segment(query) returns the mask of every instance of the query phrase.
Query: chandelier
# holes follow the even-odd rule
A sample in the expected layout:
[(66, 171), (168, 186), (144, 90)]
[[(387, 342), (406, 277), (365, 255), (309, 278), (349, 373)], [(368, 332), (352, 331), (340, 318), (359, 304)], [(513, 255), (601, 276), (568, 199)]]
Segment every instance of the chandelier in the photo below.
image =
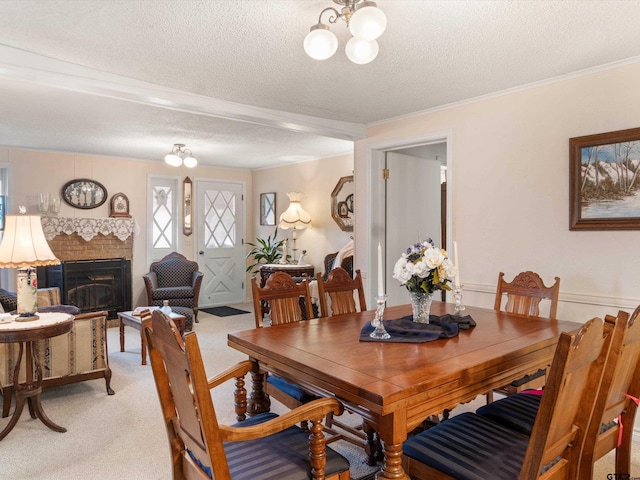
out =
[(329, 26), (322, 23), (322, 17), (325, 12), (334, 12), (328, 18), (329, 23), (335, 24), (339, 19), (343, 19), (353, 36), (346, 44), (345, 52), (349, 60), (357, 64), (367, 64), (376, 58), (379, 48), (376, 40), (385, 30), (387, 21), (384, 13), (377, 7), (375, 2), (364, 0), (332, 0), (337, 4), (343, 6), (341, 12), (332, 7), (328, 7), (321, 11), (318, 23), (312, 26), (304, 41), (305, 52), (312, 58), (319, 60), (324, 60), (331, 57), (336, 51), (338, 47), (338, 40), (334, 33), (330, 31)]
[(193, 157), (190, 149), (185, 149), (186, 144), (174, 144), (174, 145), (170, 153), (166, 155), (164, 159), (166, 163), (172, 166), (177, 167), (181, 166), (184, 162), (184, 167), (193, 168), (197, 165), (197, 159)]

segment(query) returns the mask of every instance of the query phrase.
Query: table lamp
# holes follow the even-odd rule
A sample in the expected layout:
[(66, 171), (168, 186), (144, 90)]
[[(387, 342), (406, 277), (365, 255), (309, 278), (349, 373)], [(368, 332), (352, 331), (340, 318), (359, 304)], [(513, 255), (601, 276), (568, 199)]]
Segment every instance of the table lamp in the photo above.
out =
[[(7, 215), (5, 219), (5, 228), (0, 247), (0, 268), (17, 268), (17, 308), (18, 316), (15, 321), (29, 321), (38, 319), (37, 310), (37, 274), (34, 267), (39, 266), (57, 265), (61, 261), (55, 257), (48, 244), (43, 231), (40, 216), (20, 214), (21, 215)], [(24, 211), (24, 206), (19, 209)]]
[(298, 229), (311, 227), (311, 216), (301, 207), (300, 200), (304, 195), (303, 193), (291, 192), (286, 194), (290, 200), (290, 204), (287, 209), (280, 217), (279, 227), (286, 230), (286, 229), (293, 228), (293, 262), (296, 263), (296, 230)]

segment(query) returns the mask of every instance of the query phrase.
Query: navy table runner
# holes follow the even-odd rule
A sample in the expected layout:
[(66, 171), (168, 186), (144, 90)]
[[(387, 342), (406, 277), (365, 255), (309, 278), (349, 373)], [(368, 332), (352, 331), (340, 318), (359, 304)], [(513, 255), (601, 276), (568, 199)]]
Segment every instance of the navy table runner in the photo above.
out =
[(411, 315), (403, 317), (399, 319), (385, 320), (384, 325), (385, 329), (392, 337), (384, 340), (371, 338), (370, 335), (374, 328), (369, 321), (365, 324), (360, 333), (360, 341), (369, 342), (414, 343), (423, 343), (435, 340), (441, 338), (451, 338), (457, 336), (460, 329), (468, 329), (475, 326), (476, 322), (469, 315), (463, 316), (456, 316), (449, 314), (440, 316), (434, 315), (430, 315), (430, 323), (426, 324), (413, 322), (413, 318)]

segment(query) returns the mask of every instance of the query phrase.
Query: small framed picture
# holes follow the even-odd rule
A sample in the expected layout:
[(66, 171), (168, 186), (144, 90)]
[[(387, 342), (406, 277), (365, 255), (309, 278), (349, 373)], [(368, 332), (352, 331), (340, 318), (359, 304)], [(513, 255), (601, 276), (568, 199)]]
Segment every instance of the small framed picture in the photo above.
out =
[(264, 193), (260, 194), (260, 224), (273, 226), (276, 222), (275, 216), (276, 214), (276, 193), (271, 192), (269, 193)]
[(111, 212), (109, 217), (132, 217), (129, 213), (129, 202), (128, 198), (125, 194), (120, 192), (113, 195), (111, 199), (110, 208)]

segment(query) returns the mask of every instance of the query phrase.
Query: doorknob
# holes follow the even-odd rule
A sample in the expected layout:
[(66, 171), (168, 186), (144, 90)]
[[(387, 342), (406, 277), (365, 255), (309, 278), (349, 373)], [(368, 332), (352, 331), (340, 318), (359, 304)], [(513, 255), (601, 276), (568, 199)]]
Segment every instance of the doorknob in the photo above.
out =
[(203, 252), (202, 250), (198, 252), (200, 254), (198, 255), (203, 255), (204, 254), (204, 250)]

